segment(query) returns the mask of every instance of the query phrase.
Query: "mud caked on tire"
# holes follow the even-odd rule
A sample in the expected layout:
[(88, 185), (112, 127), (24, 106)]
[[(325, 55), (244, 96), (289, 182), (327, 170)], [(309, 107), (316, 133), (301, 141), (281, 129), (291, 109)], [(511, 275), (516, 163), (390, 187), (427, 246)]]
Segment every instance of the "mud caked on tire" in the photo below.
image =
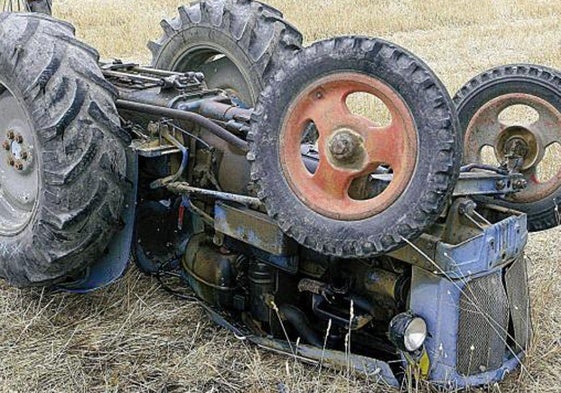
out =
[(95, 50), (75, 39), (73, 26), (41, 14), (2, 13), (0, 17), (0, 172), (0, 276), (16, 286), (48, 285), (74, 277), (98, 258), (121, 223), (127, 168), (126, 147), (130, 139), (121, 128), (114, 102), (116, 92), (104, 78), (97, 64), (98, 55)]
[[(438, 218), (447, 203), (459, 175), (461, 148), (458, 122), (453, 103), (442, 83), (422, 61), (404, 49), (382, 40), (359, 37), (342, 37), (317, 43), (302, 50), (272, 78), (260, 97), (252, 118), (249, 160), (253, 162), (251, 175), (258, 187), (258, 196), (266, 205), (268, 212), (285, 232), (304, 246), (325, 254), (348, 258), (373, 256), (393, 250), (419, 235)], [(383, 103), (391, 115), (390, 125), (379, 125), (365, 115), (349, 110), (348, 99), (354, 93), (372, 95)], [(311, 127), (319, 134), (314, 146), (319, 160), (315, 169), (302, 157), (301, 150)], [(374, 178), (390, 183), (378, 189), (370, 187)], [(362, 187), (366, 192), (355, 192)]]
[(253, 0), (203, 0), (188, 6), (179, 7), (179, 16), (172, 19), (166, 19), (160, 22), (165, 34), (157, 41), (148, 43), (153, 56), (152, 67), (177, 71), (199, 71), (205, 74), (208, 87), (224, 89), (237, 98), (248, 107), (254, 106), (268, 76), (277, 67), (292, 56), (301, 47), (302, 36), (294, 27), (284, 20), (281, 12), (269, 6)]

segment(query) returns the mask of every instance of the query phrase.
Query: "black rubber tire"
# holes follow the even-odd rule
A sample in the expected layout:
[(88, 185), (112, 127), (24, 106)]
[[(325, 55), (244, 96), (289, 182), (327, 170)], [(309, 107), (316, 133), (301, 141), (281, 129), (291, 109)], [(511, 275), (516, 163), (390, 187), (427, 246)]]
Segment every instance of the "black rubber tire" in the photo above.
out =
[[(201, 71), (205, 74), (208, 87), (237, 91), (241, 101), (248, 107), (253, 107), (271, 71), (291, 57), (293, 53), (301, 48), (302, 36), (296, 29), (284, 20), (281, 12), (269, 6), (253, 0), (203, 0), (188, 6), (179, 7), (179, 16), (169, 20), (165, 19), (160, 23), (165, 34), (156, 42), (150, 42), (148, 46), (153, 55), (152, 67), (177, 71)], [(212, 53), (224, 54), (226, 58), (215, 61), (210, 65), (200, 65)]]
[[(465, 84), (457, 93), (454, 98), (463, 134), (477, 110), (491, 100), (503, 95), (513, 93), (523, 93), (543, 98), (561, 112), (561, 78), (556, 70), (543, 66), (528, 64), (515, 64), (496, 67), (486, 71), (475, 77)], [(512, 203), (505, 199), (500, 199), (480, 197), (475, 199), (484, 202), (488, 202), (528, 214), (528, 229), (532, 232), (545, 230), (559, 225), (558, 206), (561, 202), (561, 182), (559, 188), (546, 198), (533, 203)]]
[[(258, 187), (258, 196), (266, 205), (269, 215), (276, 220), (283, 231), (303, 245), (321, 253), (345, 258), (369, 257), (389, 252), (404, 244), (403, 238), (410, 240), (417, 237), (438, 218), (447, 203), (458, 178), (461, 159), (461, 147), (458, 123), (453, 103), (445, 88), (433, 72), (419, 59), (402, 48), (382, 40), (362, 37), (342, 37), (316, 43), (301, 51), (274, 76), (260, 97), (252, 118), (249, 160), (253, 162), (251, 175)], [(415, 172), (406, 191), (390, 207), (379, 214), (359, 221), (342, 221), (326, 217), (312, 210), (297, 197), (284, 177), (279, 155), (279, 136), (288, 108), (298, 94), (317, 79), (330, 74), (349, 71), (363, 73), (381, 79), (399, 93), (409, 107), (417, 125), (419, 149)]]
[(36, 12), (45, 14), (50, 15), (52, 14), (52, 0), (2, 0), (0, 4), (2, 5), (0, 12), (4, 11), (7, 12)]
[(28, 0), (29, 5), (32, 12), (43, 13), (43, 14), (52, 15), (52, 0)]
[(35, 135), (37, 168), (39, 172), (39, 194), (31, 221), (18, 234), (0, 236), (0, 277), (19, 287), (53, 284), (74, 276), (93, 262), (104, 250), (113, 234), (123, 225), (121, 215), (124, 205), (124, 192), (128, 186), (126, 149), (131, 137), (121, 128), (115, 104), (116, 91), (104, 78), (97, 64), (98, 54), (95, 50), (75, 39), (73, 26), (41, 14), (0, 13), (0, 78), (22, 104)]

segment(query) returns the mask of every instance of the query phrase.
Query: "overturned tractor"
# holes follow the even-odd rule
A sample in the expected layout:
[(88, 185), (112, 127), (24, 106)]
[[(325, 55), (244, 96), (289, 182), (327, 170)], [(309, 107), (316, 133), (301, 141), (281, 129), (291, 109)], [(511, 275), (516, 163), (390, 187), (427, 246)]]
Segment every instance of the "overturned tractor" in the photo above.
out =
[[(76, 39), (72, 25), (50, 17), (51, 1), (4, 2), (4, 12), (0, 18), (0, 277), (17, 286), (46, 286), (83, 293), (108, 285), (122, 275), (132, 252), (138, 268), (163, 280), (171, 275), (191, 290), (214, 321), (261, 346), (331, 365), (346, 364), (396, 387), (409, 377), (452, 388), (496, 383), (520, 365), (531, 338), (527, 269), (524, 251), (529, 231), (545, 230), (559, 224), (557, 200), (561, 195), (558, 173), (543, 181), (536, 173), (548, 147), (561, 141), (561, 106), (558, 73), (541, 66), (520, 64), (491, 69), (466, 84), (452, 100), (441, 81), (422, 60), (403, 48), (380, 39), (353, 36), (330, 39), (302, 48), (302, 35), (273, 8), (253, 0), (206, 0), (180, 8), (176, 18), (162, 21), (163, 37), (148, 45), (154, 57), (151, 67), (118, 61), (99, 62), (97, 51)], [(372, 96), (385, 106), (390, 118), (380, 121), (375, 114), (352, 110), (349, 98)], [(532, 124), (506, 123), (500, 114), (516, 105), (530, 106), (539, 116)], [(484, 152), (490, 147), (497, 164), (490, 163)]]

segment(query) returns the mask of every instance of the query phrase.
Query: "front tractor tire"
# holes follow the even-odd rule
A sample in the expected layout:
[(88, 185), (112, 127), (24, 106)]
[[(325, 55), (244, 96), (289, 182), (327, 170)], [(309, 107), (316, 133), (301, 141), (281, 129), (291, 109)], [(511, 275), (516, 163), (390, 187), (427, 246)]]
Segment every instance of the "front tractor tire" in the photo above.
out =
[[(459, 127), (453, 103), (442, 83), (424, 62), (404, 49), (382, 40), (362, 37), (341, 37), (319, 42), (302, 50), (276, 73), (262, 93), (253, 114), (248, 158), (252, 163), (251, 178), (257, 184), (259, 198), (263, 201), (269, 214), (287, 234), (306, 247), (323, 254), (344, 258), (367, 258), (390, 252), (416, 238), (437, 220), (448, 202), (459, 175), (461, 156)], [(362, 94), (380, 101), (392, 117), (390, 123), (382, 124), (374, 111), (354, 112), (350, 99), (355, 94)], [(306, 161), (301, 150), (310, 144), (308, 156)], [(316, 156), (316, 165), (310, 165), (310, 158)]]
[(97, 64), (98, 52), (75, 39), (73, 26), (41, 14), (3, 13), (0, 17), (0, 185), (0, 276), (11, 284), (21, 287), (53, 284), (75, 278), (103, 253), (111, 237), (120, 226), (126, 188), (127, 168), (126, 147), (130, 139), (121, 128), (114, 102), (116, 92), (105, 80)]

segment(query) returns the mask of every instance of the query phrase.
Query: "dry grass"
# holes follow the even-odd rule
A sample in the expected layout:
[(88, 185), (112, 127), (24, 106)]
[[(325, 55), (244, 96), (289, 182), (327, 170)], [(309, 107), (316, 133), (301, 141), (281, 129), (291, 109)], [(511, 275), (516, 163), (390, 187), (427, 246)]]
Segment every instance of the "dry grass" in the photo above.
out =
[[(256, 349), (211, 324), (198, 307), (171, 297), (157, 287), (156, 283), (133, 270), (121, 282), (109, 288), (87, 296), (21, 291), (0, 286), (0, 392), (58, 392), (63, 391), (94, 392), (117, 391), (184, 392), (244, 392), (375, 391), (381, 389), (358, 377), (323, 370), (320, 375), (317, 369)], [(452, 92), (472, 76), (491, 66), (512, 62), (535, 62), (561, 68), (560, 37), (561, 1), (525, 0), (521, 1), (463, 0), (438, 1), (430, 0), (271, 0), (272, 4), (283, 10), (289, 19), (302, 30), (308, 42), (339, 34), (362, 34), (380, 36), (405, 46), (426, 60), (441, 77)], [(488, 389), (494, 392), (559, 392), (561, 388), (561, 248), (559, 244), (560, 229), (531, 236), (528, 253), (532, 261), (531, 276), (535, 331), (535, 344), (526, 361), (526, 372), (508, 377), (506, 383)], [(174, 15), (179, 1), (168, 0), (55, 0), (56, 14), (75, 23), (80, 36), (98, 48), (104, 56), (146, 61), (150, 58), (144, 42), (159, 35), (159, 18)]]

